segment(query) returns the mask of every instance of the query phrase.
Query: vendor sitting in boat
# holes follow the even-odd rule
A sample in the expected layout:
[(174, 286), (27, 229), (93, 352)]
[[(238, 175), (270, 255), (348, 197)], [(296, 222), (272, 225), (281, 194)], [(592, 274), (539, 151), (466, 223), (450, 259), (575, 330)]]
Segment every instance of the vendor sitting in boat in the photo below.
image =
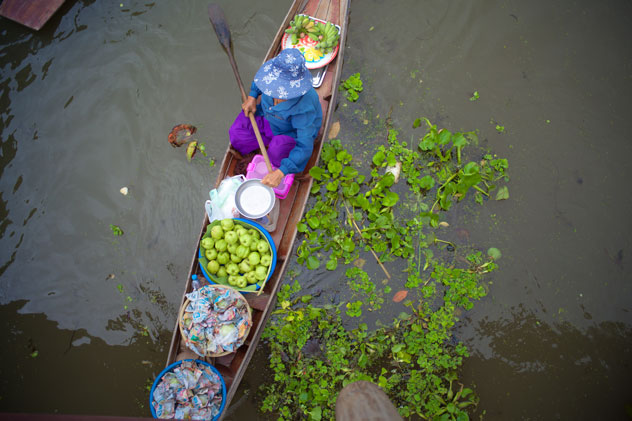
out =
[[(264, 63), (256, 74), (247, 99), (242, 105), (242, 111), (229, 130), (229, 135), (232, 146), (243, 155), (253, 152), (259, 148), (251, 122), (248, 116), (253, 113), (271, 162), (277, 169), (269, 173), (263, 178), (262, 183), (272, 187), (277, 187), (288, 173), (299, 173), (303, 171), (312, 153), (314, 140), (318, 134), (322, 121), (322, 112), (318, 95), (313, 87), (311, 74), (305, 65), (305, 59), (298, 49), (289, 48), (283, 50), (274, 58)], [(257, 99), (261, 94), (261, 100), (258, 106)]]

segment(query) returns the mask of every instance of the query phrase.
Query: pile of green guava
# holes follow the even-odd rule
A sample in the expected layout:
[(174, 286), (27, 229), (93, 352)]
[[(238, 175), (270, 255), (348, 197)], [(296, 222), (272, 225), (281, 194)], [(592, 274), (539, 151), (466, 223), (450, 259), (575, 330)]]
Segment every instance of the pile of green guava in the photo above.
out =
[(271, 250), (267, 239), (255, 228), (231, 219), (224, 219), (210, 224), (200, 242), (200, 264), (215, 282), (222, 283), (241, 289), (256, 289), (256, 284), (260, 285), (267, 279), (272, 260)]

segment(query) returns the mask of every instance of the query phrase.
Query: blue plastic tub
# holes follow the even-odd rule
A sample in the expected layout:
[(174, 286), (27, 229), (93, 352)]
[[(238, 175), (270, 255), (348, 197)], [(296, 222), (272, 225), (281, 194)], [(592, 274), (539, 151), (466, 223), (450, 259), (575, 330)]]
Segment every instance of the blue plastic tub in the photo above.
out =
[(217, 416), (213, 418), (213, 421), (218, 420), (221, 416), (225, 407), (226, 397), (226, 387), (225, 382), (223, 378), (216, 368), (210, 364), (202, 360), (184, 359), (171, 364), (161, 371), (155, 380), (152, 386), (149, 399), (150, 407), (153, 418), (158, 418), (155, 412), (153, 405), (153, 394), (156, 387), (159, 383), (163, 376), (168, 372), (172, 371), (176, 367), (180, 365), (184, 361), (194, 361), (199, 364), (202, 364), (206, 366), (210, 367), (213, 372), (218, 375), (221, 383), (222, 397), (222, 403), (219, 412)]
[[(251, 226), (259, 231), (267, 240), (270, 246), (272, 259), (268, 276), (262, 284), (265, 284), (272, 276), (276, 267), (277, 255), (276, 247), (272, 238), (268, 232), (259, 224), (250, 220), (239, 218), (233, 218), (234, 220)], [(211, 284), (217, 284), (233, 288), (243, 293), (258, 291), (261, 287), (259, 283), (250, 285), (244, 289), (235, 288), (227, 283), (217, 282), (206, 270), (205, 265), (200, 263), (199, 265), (202, 272), (207, 281)], [(198, 245), (198, 259), (202, 259), (200, 248)]]

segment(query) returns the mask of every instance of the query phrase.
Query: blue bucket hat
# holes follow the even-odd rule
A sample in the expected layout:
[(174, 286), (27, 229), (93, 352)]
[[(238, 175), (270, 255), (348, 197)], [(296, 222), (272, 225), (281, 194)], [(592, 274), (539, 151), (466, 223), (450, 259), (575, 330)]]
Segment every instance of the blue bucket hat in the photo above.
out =
[(312, 86), (312, 77), (310, 72), (305, 65), (305, 60), (302, 54), (298, 49), (292, 48), (288, 48), (281, 51), (277, 56), (263, 64), (256, 74), (254, 80), (257, 87), (265, 94), (274, 98), (283, 99), (291, 99), (299, 97), (305, 94)]

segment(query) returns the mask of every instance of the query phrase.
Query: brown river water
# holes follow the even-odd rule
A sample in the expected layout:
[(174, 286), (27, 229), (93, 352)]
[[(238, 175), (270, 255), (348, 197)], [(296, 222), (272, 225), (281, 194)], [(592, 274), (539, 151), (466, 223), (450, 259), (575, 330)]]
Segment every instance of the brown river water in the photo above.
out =
[[(460, 378), (477, 390), (485, 420), (627, 419), (626, 408), (632, 407), (632, 240), (632, 202), (629, 188), (632, 122), (632, 5), (629, 1), (545, 0), (408, 1), (354, 0), (351, 9), (343, 77), (360, 71), (365, 87), (359, 102), (338, 110), (333, 118), (343, 122), (339, 137), (360, 149), (364, 143), (353, 136), (354, 111), (386, 115), (392, 107), (393, 124), (408, 135), (413, 119), (424, 116), (454, 131), (478, 130), (482, 145), (510, 160), (510, 199), (447, 214), (446, 237), (481, 248), (497, 247), (503, 252), (499, 270), (489, 277), (489, 295), (464, 316), (456, 335), (472, 350)], [(166, 134), (178, 123), (194, 124), (211, 157), (220, 160), (226, 147), (228, 126), (239, 109), (239, 94), (225, 55), (210, 27), (204, 1), (177, 2), (68, 0), (39, 33), (0, 18), (0, 332), (7, 341), (0, 352), (0, 411), (132, 416), (149, 416), (147, 385), (164, 366), (176, 314), (203, 215), (203, 204), (218, 173), (202, 156), (187, 164), (184, 151), (170, 148)], [(245, 82), (253, 77), (291, 1), (258, 1), (220, 1), (232, 30), (236, 58)], [(256, 386), (265, 380), (266, 348), (259, 347), (227, 419), (263, 419), (257, 411)], [(303, 279), (305, 292), (336, 290), (338, 285), (323, 272)], [(125, 235), (115, 238), (109, 224), (120, 226)], [(469, 101), (475, 90), (481, 98)]]

